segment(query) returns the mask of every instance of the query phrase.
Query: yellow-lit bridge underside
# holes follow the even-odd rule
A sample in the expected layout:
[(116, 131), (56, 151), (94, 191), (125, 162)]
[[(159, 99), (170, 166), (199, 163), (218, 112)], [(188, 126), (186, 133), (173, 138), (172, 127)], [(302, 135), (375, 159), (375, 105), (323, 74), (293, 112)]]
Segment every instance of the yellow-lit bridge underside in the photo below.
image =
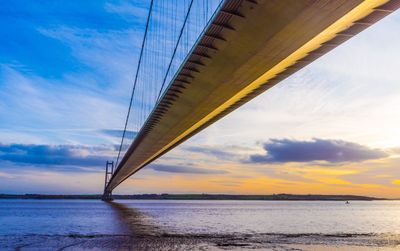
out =
[(284, 79), (398, 8), (400, 4), (400, 0), (371, 0), (367, 1), (355, 0), (226, 0), (202, 35), (182, 66), (125, 155), (107, 186), (106, 192), (110, 192), (124, 180), (140, 169), (209, 125)]

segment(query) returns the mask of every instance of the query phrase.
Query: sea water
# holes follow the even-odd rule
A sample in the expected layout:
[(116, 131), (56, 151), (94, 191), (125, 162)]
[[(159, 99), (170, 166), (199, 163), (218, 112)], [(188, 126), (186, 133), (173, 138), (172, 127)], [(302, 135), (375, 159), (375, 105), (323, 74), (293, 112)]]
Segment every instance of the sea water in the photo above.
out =
[(319, 243), (323, 242), (336, 241), (340, 237), (353, 236), (362, 236), (362, 243), (370, 238), (376, 240), (380, 236), (391, 236), (391, 245), (399, 244), (400, 228), (400, 201), (351, 201), (349, 205), (342, 201), (235, 201), (179, 200), (119, 200), (109, 203), (98, 200), (41, 200), (19, 199), (1, 199), (0, 204), (0, 238), (5, 246), (10, 247), (6, 242), (12, 241), (19, 243), (22, 239), (37, 238), (34, 236), (47, 236), (47, 241), (52, 236), (63, 237), (78, 236), (82, 237), (89, 236), (93, 238), (97, 236), (129, 236), (133, 235), (148, 236), (183, 236), (187, 238), (193, 238), (209, 236), (213, 238), (235, 237), (258, 238), (256, 242), (270, 242), (277, 239), (282, 240), (297, 238), (294, 243), (315, 241)]

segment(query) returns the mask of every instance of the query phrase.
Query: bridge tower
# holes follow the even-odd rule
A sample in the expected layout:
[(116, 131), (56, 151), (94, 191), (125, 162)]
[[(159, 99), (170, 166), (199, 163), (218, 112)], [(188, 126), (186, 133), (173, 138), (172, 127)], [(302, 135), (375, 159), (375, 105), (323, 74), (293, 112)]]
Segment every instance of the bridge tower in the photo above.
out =
[(104, 191), (102, 198), (103, 201), (112, 201), (112, 193), (107, 191), (107, 186), (113, 174), (114, 170), (114, 161), (107, 161), (106, 164), (105, 176)]

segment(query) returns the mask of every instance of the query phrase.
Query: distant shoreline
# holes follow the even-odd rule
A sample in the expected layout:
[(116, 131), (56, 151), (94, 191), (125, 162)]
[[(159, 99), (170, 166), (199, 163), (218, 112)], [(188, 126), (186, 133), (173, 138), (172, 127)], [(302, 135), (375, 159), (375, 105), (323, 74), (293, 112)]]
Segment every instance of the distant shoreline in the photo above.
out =
[[(393, 199), (370, 197), (366, 196), (348, 195), (317, 195), (311, 194), (307, 195), (285, 194), (261, 195), (240, 195), (218, 194), (138, 194), (134, 195), (113, 195), (113, 199), (149, 200), (243, 200), (266, 201), (362, 201), (385, 200), (393, 200)], [(88, 200), (101, 199), (101, 195), (97, 194), (93, 195), (55, 195), (33, 194), (0, 194), (0, 199), (83, 199)]]

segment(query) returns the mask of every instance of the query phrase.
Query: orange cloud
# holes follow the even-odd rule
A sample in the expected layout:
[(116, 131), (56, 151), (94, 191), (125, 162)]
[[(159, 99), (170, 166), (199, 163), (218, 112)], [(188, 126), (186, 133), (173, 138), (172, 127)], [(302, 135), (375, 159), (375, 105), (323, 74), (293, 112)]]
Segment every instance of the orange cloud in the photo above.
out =
[(394, 181), (392, 183), (396, 185), (400, 185), (400, 179), (396, 180), (392, 180)]

